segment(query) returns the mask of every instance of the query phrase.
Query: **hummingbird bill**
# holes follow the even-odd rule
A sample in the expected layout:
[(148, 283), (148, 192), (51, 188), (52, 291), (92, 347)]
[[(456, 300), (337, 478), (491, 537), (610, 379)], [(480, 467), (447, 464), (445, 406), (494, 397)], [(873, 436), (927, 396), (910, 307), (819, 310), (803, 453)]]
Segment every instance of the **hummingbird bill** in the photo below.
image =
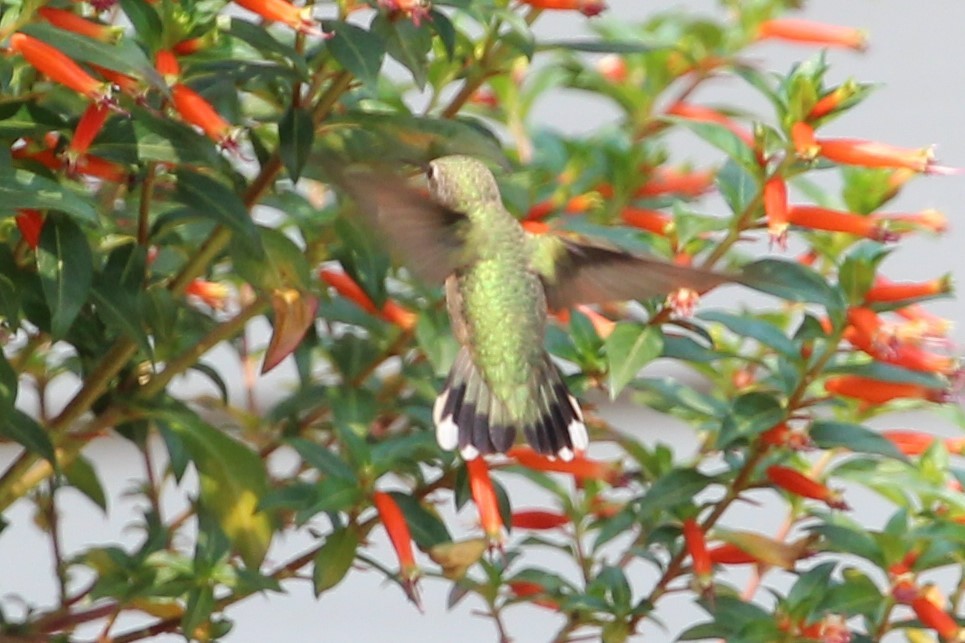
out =
[(562, 310), (575, 305), (650, 298), (685, 287), (703, 292), (731, 279), (708, 270), (679, 266), (657, 258), (641, 256), (589, 240), (554, 234), (529, 234), (504, 206), (494, 175), (483, 162), (468, 156), (446, 156), (430, 161), (426, 170), (428, 197), (397, 176), (367, 173), (341, 173), (338, 180), (387, 238), (388, 244), (414, 275), (427, 282), (443, 284), (453, 333), (461, 347), (433, 409), (436, 438), (442, 449), (457, 450), (465, 460), (508, 450), (521, 434), (537, 453), (569, 460), (588, 446), (588, 434), (581, 406), (568, 389), (560, 371), (544, 347), (548, 310)]

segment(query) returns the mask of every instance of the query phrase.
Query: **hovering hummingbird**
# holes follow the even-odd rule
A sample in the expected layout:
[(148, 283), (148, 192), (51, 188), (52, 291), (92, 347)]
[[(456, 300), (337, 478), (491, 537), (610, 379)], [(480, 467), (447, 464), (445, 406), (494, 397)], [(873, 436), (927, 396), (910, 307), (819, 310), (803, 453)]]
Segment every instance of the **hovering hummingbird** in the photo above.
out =
[(398, 248), (407, 267), (427, 282), (443, 282), (453, 331), (461, 347), (442, 390), (434, 404), (433, 416), (438, 444), (449, 451), (457, 448), (464, 459), (507, 450), (514, 444), (519, 429), (536, 452), (568, 460), (589, 444), (583, 413), (543, 344), (548, 309), (561, 310), (574, 305), (647, 298), (687, 287), (703, 292), (730, 279), (714, 272), (674, 265), (659, 259), (637, 256), (614, 247), (552, 234), (529, 235), (504, 207), (494, 176), (482, 162), (469, 156), (446, 156), (430, 162), (426, 172), (431, 199), (406, 184), (401, 178), (368, 174), (341, 174), (342, 183)]

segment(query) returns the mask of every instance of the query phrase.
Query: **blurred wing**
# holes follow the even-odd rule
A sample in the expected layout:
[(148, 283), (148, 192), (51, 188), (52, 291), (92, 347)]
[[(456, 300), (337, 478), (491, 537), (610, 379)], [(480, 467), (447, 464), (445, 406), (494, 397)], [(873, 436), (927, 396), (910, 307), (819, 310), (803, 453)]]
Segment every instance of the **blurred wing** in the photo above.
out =
[(614, 247), (587, 241), (570, 239), (551, 234), (543, 234), (530, 237), (534, 244), (533, 267), (542, 277), (549, 307), (558, 310), (578, 304), (597, 304), (617, 301), (645, 299), (669, 293), (681, 287), (691, 288), (701, 293), (733, 279), (711, 271), (675, 265), (661, 259), (638, 256)]
[(388, 238), (385, 244), (392, 253), (397, 255), (411, 271), (427, 282), (441, 282), (458, 267), (471, 261), (465, 242), (469, 221), (466, 215), (437, 204), (428, 196), (414, 189), (399, 176), (366, 172), (339, 174), (335, 180), (359, 205), (364, 215)]

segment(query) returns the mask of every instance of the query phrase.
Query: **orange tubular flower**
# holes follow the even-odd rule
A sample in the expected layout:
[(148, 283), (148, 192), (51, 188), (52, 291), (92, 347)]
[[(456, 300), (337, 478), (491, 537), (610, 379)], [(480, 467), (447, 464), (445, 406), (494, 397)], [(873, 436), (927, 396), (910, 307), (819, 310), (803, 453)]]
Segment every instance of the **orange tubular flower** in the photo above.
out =
[(419, 570), (414, 559), (411, 534), (403, 513), (396, 502), (390, 494), (384, 492), (376, 491), (372, 496), (375, 507), (390, 539), (400, 564), (400, 572), (406, 593), (412, 602), (421, 607), (416, 583), (419, 575)]
[[(882, 436), (892, 442), (899, 451), (908, 456), (918, 456), (925, 452), (938, 438), (926, 433), (908, 430), (890, 430), (882, 432)], [(945, 438), (943, 441), (946, 449), (951, 453), (960, 454), (965, 452), (965, 438)]]
[(520, 223), (523, 229), (532, 234), (545, 234), (551, 231), (551, 226), (543, 221), (533, 220), (525, 220)]
[(922, 174), (933, 169), (933, 154), (931, 148), (906, 148), (873, 141), (854, 139), (817, 139), (816, 142), (820, 148), (820, 155), (829, 160), (842, 164), (876, 168), (909, 169)]
[(810, 446), (810, 440), (806, 433), (792, 430), (786, 423), (781, 423), (761, 433), (758, 437), (759, 443), (766, 446), (781, 447), (785, 447), (794, 450), (800, 450)]
[(32, 249), (37, 249), (44, 222), (44, 216), (39, 210), (31, 209), (20, 209), (15, 218), (16, 225), (25, 243)]
[(821, 501), (832, 508), (844, 510), (850, 509), (838, 491), (830, 489), (825, 485), (791, 468), (778, 465), (774, 465), (766, 468), (766, 475), (771, 482), (782, 489), (796, 495)]
[(763, 190), (763, 205), (767, 221), (768, 232), (772, 241), (777, 243), (782, 248), (786, 246), (787, 233), (790, 219), (786, 184), (781, 176), (773, 176), (765, 182)]
[(128, 180), (130, 174), (127, 168), (119, 164), (100, 157), (89, 155), (83, 155), (72, 162), (70, 170), (72, 174), (77, 174), (100, 179), (105, 181), (117, 183), (122, 183)]
[(41, 7), (36, 11), (43, 19), (58, 28), (85, 36), (92, 39), (108, 43), (114, 42), (121, 32), (119, 28), (94, 22), (83, 18), (70, 11), (49, 7)]
[(568, 516), (559, 513), (540, 510), (523, 510), (513, 512), (511, 516), (511, 527), (518, 528), (536, 530), (550, 530), (559, 528), (571, 522)]
[(947, 275), (924, 282), (891, 282), (882, 278), (877, 278), (872, 288), (865, 294), (865, 301), (871, 303), (894, 302), (936, 296), (949, 293), (952, 288), (951, 275)]
[(825, 382), (824, 387), (828, 393), (859, 400), (867, 404), (883, 404), (894, 399), (919, 399), (938, 402), (946, 401), (949, 393), (943, 389), (930, 388), (919, 384), (883, 381), (855, 375), (841, 375), (828, 378)]
[(181, 56), (185, 56), (200, 52), (207, 48), (211, 43), (212, 38), (208, 36), (201, 36), (181, 41), (173, 46), (171, 50), (174, 54)]
[(234, 0), (237, 4), (252, 12), (261, 16), (267, 20), (280, 22), (306, 34), (324, 36), (315, 20), (310, 17), (310, 7), (300, 8), (295, 6), (285, 0)]
[(110, 112), (109, 108), (104, 104), (95, 102), (89, 105), (81, 117), (75, 130), (67, 150), (68, 160), (77, 158), (85, 154), (93, 140), (101, 130)]
[(626, 62), (624, 58), (616, 54), (607, 54), (599, 59), (595, 67), (597, 72), (609, 82), (615, 84), (621, 84), (627, 80), (628, 76), (628, 72)]
[(689, 197), (698, 197), (709, 191), (713, 186), (717, 171), (711, 170), (683, 170), (661, 166), (654, 169), (646, 181), (635, 193), (635, 197), (653, 197), (671, 194)]
[(712, 568), (713, 564), (708, 552), (704, 533), (695, 519), (689, 518), (683, 521), (683, 534), (686, 548), (691, 557), (694, 576), (698, 584), (702, 587), (709, 586), (712, 576)]
[(613, 484), (618, 483), (622, 475), (622, 469), (618, 463), (594, 460), (577, 453), (571, 461), (564, 461), (539, 454), (527, 446), (514, 446), (507, 452), (507, 456), (515, 460), (521, 466), (535, 470), (568, 474), (579, 480), (601, 480)]
[(10, 38), (10, 48), (20, 53), (31, 65), (51, 79), (95, 101), (102, 102), (110, 102), (110, 88), (106, 84), (95, 79), (64, 53), (40, 40), (22, 33), (15, 33)]
[(753, 135), (729, 117), (711, 108), (695, 105), (682, 101), (677, 101), (666, 110), (667, 115), (700, 122), (713, 123), (723, 126), (744, 142), (750, 148), (754, 149), (754, 140)]
[(936, 634), (944, 641), (961, 641), (963, 630), (954, 618), (945, 611), (942, 607), (931, 600), (923, 590), (911, 602), (911, 607), (918, 619), (926, 626), (935, 630)]
[(899, 237), (896, 233), (888, 231), (879, 221), (872, 217), (817, 206), (801, 205), (789, 206), (788, 213), (788, 221), (792, 224), (807, 228), (835, 232), (843, 232), (883, 242), (895, 241)]
[(491, 544), (501, 548), (503, 541), (503, 522), (500, 514), (498, 500), (491, 479), (488, 466), (484, 458), (478, 457), (465, 462), (467, 469), (471, 494), (479, 512), (482, 526)]
[(158, 73), (167, 80), (172, 81), (177, 79), (180, 75), (180, 65), (173, 51), (169, 50), (160, 50), (156, 53), (155, 62), (155, 67)]
[(775, 39), (792, 42), (830, 47), (839, 47), (862, 50), (867, 46), (867, 39), (865, 33), (861, 30), (853, 28), (799, 19), (786, 19), (779, 19), (767, 20), (759, 25), (757, 40)]
[(176, 83), (171, 88), (173, 103), (174, 107), (185, 121), (200, 128), (208, 137), (224, 148), (233, 150), (237, 148), (233, 126), (221, 117), (209, 102), (192, 89), (180, 83)]
[(815, 137), (814, 130), (810, 124), (803, 122), (798, 122), (793, 124), (790, 130), (791, 139), (798, 157), (807, 160), (813, 159), (819, 154), (821, 149)]
[(537, 9), (558, 10), (571, 10), (578, 11), (588, 17), (596, 16), (606, 10), (607, 6), (603, 0), (521, 0), (522, 3)]
[(948, 228), (948, 223), (947, 218), (943, 212), (935, 209), (926, 209), (919, 212), (911, 213), (872, 215), (875, 218), (882, 221), (886, 221), (896, 227), (899, 226), (910, 229), (922, 229), (937, 234), (946, 232)]
[(844, 102), (853, 97), (857, 89), (856, 84), (852, 81), (848, 81), (821, 97), (815, 104), (809, 112), (807, 118), (809, 120), (817, 120), (837, 110)]
[(91, 68), (119, 89), (123, 93), (136, 98), (140, 97), (145, 93), (146, 89), (138, 79), (95, 64), (90, 64)]
[(211, 308), (218, 310), (224, 308), (227, 303), (231, 290), (226, 284), (199, 279), (194, 279), (188, 285), (185, 290), (185, 294), (196, 297)]
[(595, 310), (584, 304), (580, 304), (575, 307), (578, 311), (588, 317), (598, 335), (602, 339), (606, 339), (612, 333), (616, 323)]
[(516, 598), (534, 599), (528, 602), (548, 609), (559, 610), (559, 603), (551, 599), (545, 598), (538, 598), (542, 595), (547, 594), (545, 588), (537, 582), (521, 580), (512, 580), (505, 583)]
[(371, 315), (376, 315), (406, 330), (413, 328), (417, 321), (417, 315), (396, 302), (392, 300), (387, 300), (381, 309), (377, 309), (374, 303), (356, 282), (346, 273), (340, 270), (328, 268), (322, 268), (319, 273), (320, 278), (342, 296), (350, 300)]
[(672, 229), (674, 222), (672, 217), (665, 213), (655, 210), (643, 208), (629, 207), (625, 207), (621, 212), (621, 218), (623, 222), (629, 226), (647, 231), (662, 236), (668, 236)]

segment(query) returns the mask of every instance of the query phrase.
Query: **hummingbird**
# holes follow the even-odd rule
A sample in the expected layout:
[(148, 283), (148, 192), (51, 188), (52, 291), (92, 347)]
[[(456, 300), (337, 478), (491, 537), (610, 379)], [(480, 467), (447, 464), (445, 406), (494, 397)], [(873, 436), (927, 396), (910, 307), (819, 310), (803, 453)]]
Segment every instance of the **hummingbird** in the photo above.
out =
[(426, 166), (429, 197), (392, 175), (339, 173), (343, 186), (383, 231), (408, 268), (423, 281), (444, 284), (448, 313), (460, 350), (432, 409), (437, 441), (444, 450), (458, 450), (464, 460), (506, 451), (515, 443), (520, 430), (535, 452), (569, 461), (589, 444), (583, 411), (544, 346), (548, 310), (562, 310), (575, 305), (649, 298), (686, 287), (702, 292), (731, 279), (712, 271), (675, 265), (658, 258), (640, 256), (595, 241), (550, 233), (530, 235), (504, 206), (495, 177), (484, 163), (471, 156), (454, 155), (435, 159)]

